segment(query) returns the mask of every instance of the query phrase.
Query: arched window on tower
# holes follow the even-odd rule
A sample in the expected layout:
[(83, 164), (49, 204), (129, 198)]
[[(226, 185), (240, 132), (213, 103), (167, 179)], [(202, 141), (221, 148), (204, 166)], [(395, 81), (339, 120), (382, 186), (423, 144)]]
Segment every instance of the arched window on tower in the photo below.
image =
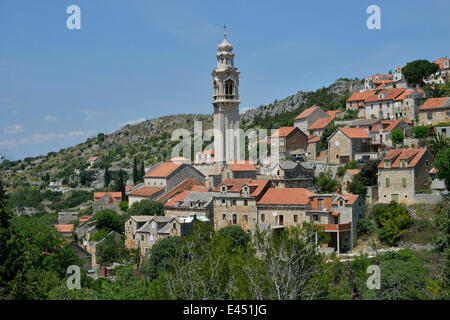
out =
[(214, 99), (216, 99), (219, 93), (219, 89), (216, 81), (214, 79), (213, 83), (214, 95)]
[(225, 81), (225, 92), (226, 98), (233, 98), (234, 91), (233, 86), (234, 88), (234, 84), (233, 80), (229, 79)]

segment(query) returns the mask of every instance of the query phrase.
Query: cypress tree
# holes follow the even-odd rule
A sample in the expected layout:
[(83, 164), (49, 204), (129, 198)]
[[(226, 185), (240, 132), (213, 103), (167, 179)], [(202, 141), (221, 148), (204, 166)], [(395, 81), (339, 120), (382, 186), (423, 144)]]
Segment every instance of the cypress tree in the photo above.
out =
[(141, 163), (140, 177), (139, 181), (140, 179), (140, 182), (143, 182), (144, 180), (145, 173), (144, 160), (142, 160)]
[(140, 179), (138, 170), (137, 165), (137, 160), (135, 156), (133, 166), (133, 182), (135, 186), (139, 181)]
[(110, 174), (109, 169), (107, 164), (105, 167), (104, 179), (104, 183), (105, 187), (108, 187), (109, 186), (111, 177)]

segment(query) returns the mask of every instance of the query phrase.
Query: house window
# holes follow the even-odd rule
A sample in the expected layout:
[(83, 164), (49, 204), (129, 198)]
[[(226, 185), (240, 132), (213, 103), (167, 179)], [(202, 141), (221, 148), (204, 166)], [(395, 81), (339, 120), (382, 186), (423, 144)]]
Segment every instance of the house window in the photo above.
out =
[(284, 219), (283, 215), (279, 215), (279, 225), (283, 225), (284, 223)]
[(144, 241), (144, 235), (141, 235), (141, 240)]
[(341, 203), (338, 205), (343, 206), (344, 205), (342, 200), (341, 199), (339, 203)]
[(153, 234), (150, 234), (150, 242), (153, 242), (154, 241), (154, 237)]
[(318, 204), (319, 210), (323, 210), (324, 206), (324, 200), (322, 199), (318, 199)]
[(261, 222), (265, 222), (265, 214), (261, 214)]
[(248, 215), (243, 215), (242, 219), (244, 222), (248, 222)]
[(236, 200), (233, 199), (232, 201), (232, 205), (235, 206), (236, 204)]
[(297, 223), (298, 221), (298, 215), (295, 214), (293, 217), (294, 223)]
[(407, 164), (406, 160), (402, 159), (401, 161), (401, 165), (404, 169), (407, 165)]
[(227, 172), (227, 179), (230, 179), (230, 172)]
[(425, 164), (428, 168), (429, 163), (427, 159), (425, 162)]
[(232, 217), (232, 222), (233, 224), (237, 224), (237, 214), (233, 214)]
[(390, 165), (390, 160), (385, 160), (384, 162), (384, 166), (387, 167), (391, 166)]
[(390, 178), (386, 178), (386, 182), (385, 180), (386, 184), (386, 187), (389, 187), (390, 185)]
[(402, 187), (405, 188), (406, 188), (406, 178), (402, 178)]
[(313, 215), (313, 221), (317, 222), (319, 219), (318, 215)]
[(132, 238), (134, 241), (135, 239), (135, 235), (133, 233)]
[(222, 220), (226, 220), (226, 214), (222, 214)]
[(244, 200), (244, 206), (248, 206), (248, 200)]
[(222, 206), (225, 206), (226, 205), (226, 201), (227, 200), (223, 199), (221, 201)]

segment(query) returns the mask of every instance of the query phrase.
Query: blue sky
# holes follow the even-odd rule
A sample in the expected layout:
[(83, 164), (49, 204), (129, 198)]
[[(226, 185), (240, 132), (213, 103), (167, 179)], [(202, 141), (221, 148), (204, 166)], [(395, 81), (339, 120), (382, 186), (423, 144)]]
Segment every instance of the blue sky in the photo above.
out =
[[(0, 153), (6, 148), (8, 157), (14, 159), (43, 154), (76, 144), (100, 132), (111, 133), (123, 124), (170, 114), (211, 112), (211, 72), (215, 64), (216, 47), (223, 37), (223, 23), (227, 24), (228, 39), (235, 47), (235, 65), (241, 70), (240, 91), (242, 109), (267, 104), (302, 90), (313, 90), (329, 85), (339, 77), (363, 77), (376, 73), (385, 73), (394, 67), (419, 58), (431, 60), (450, 55), (450, 31), (450, 0), (412, 1), (370, 1), (358, 0), (336, 1), (194, 0), (184, 1), (160, 0), (50, 0), (46, 1), (22, 0), (0, 0)], [(66, 7), (76, 3), (81, 9), (81, 30), (69, 30), (66, 26)], [(371, 3), (381, 7), (381, 30), (370, 30), (366, 28), (367, 8)]]

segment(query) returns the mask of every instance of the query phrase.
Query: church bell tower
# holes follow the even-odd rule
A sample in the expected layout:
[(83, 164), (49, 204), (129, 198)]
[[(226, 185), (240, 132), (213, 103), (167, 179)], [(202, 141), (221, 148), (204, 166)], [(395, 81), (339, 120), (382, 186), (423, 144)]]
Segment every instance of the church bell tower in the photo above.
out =
[(227, 161), (234, 161), (239, 160), (239, 106), (240, 102), (239, 97), (239, 70), (234, 67), (234, 58), (233, 47), (226, 39), (227, 35), (224, 31), (224, 40), (218, 45), (217, 60), (217, 64), (212, 73), (213, 81), (213, 94), (214, 120), (214, 161), (217, 163), (223, 163)]

